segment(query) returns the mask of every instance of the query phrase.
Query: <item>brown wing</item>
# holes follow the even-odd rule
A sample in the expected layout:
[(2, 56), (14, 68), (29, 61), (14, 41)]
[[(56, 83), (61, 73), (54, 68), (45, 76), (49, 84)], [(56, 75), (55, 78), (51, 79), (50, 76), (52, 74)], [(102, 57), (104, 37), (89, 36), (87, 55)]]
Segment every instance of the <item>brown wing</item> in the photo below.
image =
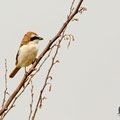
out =
[(24, 39), (23, 37), (21, 44), (20, 45), (21, 48), (24, 44), (25, 45), (29, 42), (29, 38), (28, 33), (24, 35)]
[[(25, 34), (24, 38), (22, 40), (21, 44), (20, 45), (21, 48), (23, 45), (26, 45), (29, 42), (29, 39), (27, 34)], [(15, 63), (16, 66), (18, 64), (19, 49), (16, 56), (16, 63)], [(20, 48), (19, 48), (20, 49)]]
[(19, 50), (18, 51), (16, 57), (16, 61), (15, 65), (19, 64), (18, 63), (18, 62)]
[[(22, 47), (23, 45), (26, 45), (29, 42), (29, 36), (28, 36), (29, 32), (27, 34), (24, 35), (24, 38), (22, 39), (22, 42), (21, 42), (20, 47)], [(16, 56), (16, 62), (15, 65), (17, 65), (18, 63), (19, 50), (18, 51)], [(20, 49), (20, 48), (19, 49)]]

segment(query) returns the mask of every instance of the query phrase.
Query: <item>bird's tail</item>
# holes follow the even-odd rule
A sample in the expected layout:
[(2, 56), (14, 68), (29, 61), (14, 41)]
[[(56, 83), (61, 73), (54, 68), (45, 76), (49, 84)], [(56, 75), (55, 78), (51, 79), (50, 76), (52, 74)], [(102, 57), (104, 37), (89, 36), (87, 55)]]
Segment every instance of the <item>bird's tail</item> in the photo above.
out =
[(16, 67), (15, 68), (11, 73), (9, 76), (11, 78), (13, 78), (20, 69), (21, 68)]

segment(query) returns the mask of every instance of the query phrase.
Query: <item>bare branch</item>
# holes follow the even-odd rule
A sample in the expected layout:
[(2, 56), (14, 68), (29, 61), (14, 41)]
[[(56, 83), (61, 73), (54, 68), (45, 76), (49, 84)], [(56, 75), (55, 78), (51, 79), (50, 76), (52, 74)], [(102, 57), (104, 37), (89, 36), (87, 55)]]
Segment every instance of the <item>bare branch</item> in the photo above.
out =
[(61, 35), (61, 34), (67, 26), (69, 23), (73, 18), (79, 11), (79, 9), (83, 1), (84, 0), (80, 0), (76, 8), (68, 18), (66, 21), (55, 36), (54, 37), (53, 39), (49, 41), (49, 42), (43, 51), (38, 58), (38, 60), (34, 63), (30, 69), (29, 68), (28, 74), (25, 74), (21, 81), (15, 90), (9, 98), (6, 103), (2, 108), (0, 111), (0, 115), (2, 115), (8, 108), (8, 107), (13, 100), (13, 104), (14, 103), (13, 99), (16, 100), (16, 97), (15, 97), (21, 89), (24, 84), (24, 83), (29, 77), (33, 71), (33, 70), (44, 56), (50, 49), (50, 48), (53, 44)]
[[(8, 94), (7, 89), (7, 60), (5, 58), (5, 87), (3, 100), (2, 107), (4, 106), (6, 99), (6, 95)], [(4, 113), (1, 117), (1, 120), (4, 118)]]
[(7, 90), (7, 60), (5, 58), (5, 88), (3, 100), (2, 107), (4, 106), (6, 100)]
[[(49, 83), (47, 83), (48, 79), (50, 78), (51, 80), (52, 76), (51, 78), (50, 73), (53, 67), (57, 62), (55, 60), (57, 53), (58, 55), (58, 49), (61, 47), (59, 47), (62, 40), (64, 36), (64, 31), (63, 34), (60, 40), (59, 41), (58, 45), (57, 46), (56, 51), (52, 59), (52, 62), (47, 74), (43, 87), (40, 91), (40, 93), (38, 101), (33, 115), (32, 120), (34, 120), (38, 109), (39, 103), (40, 105), (40, 109), (42, 106), (42, 100), (44, 100), (44, 98), (42, 98), (43, 93), (46, 87)], [(51, 84), (49, 90), (50, 92), (51, 89)]]
[(31, 79), (31, 100), (30, 109), (29, 120), (30, 120), (32, 113), (33, 100), (33, 95), (34, 97), (33, 89), (34, 87)]
[(71, 4), (69, 16), (71, 15), (74, 9), (73, 5), (74, 5), (75, 0), (73, 0), (72, 4)]

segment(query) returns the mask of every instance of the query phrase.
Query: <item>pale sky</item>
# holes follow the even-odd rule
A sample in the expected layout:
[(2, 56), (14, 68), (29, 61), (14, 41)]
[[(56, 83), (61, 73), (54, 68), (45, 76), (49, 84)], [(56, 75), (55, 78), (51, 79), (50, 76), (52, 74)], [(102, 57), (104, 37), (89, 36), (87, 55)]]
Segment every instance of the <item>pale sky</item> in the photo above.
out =
[[(116, 0), (112, 1), (108, 0), (84, 0), (82, 6), (87, 7), (87, 12), (83, 12), (83, 15), (78, 15), (74, 18), (79, 18), (79, 22), (71, 22), (68, 27), (66, 33), (74, 35), (75, 41), (71, 43), (70, 49), (67, 49), (67, 41), (63, 41), (57, 59), (59, 59), (60, 63), (55, 65), (51, 73), (53, 80), (51, 81), (52, 87), (52, 91), (48, 93), (48, 88), (46, 88), (44, 96), (48, 97), (43, 103), (42, 109), (37, 112), (36, 120), (80, 120), (119, 120), (120, 118), (117, 114), (118, 112), (118, 108), (120, 105), (120, 93), (119, 95), (120, 87), (120, 13), (120, 0)], [(0, 59), (0, 105), (1, 105), (3, 96), (4, 84), (4, 59), (7, 58), (8, 72), (8, 76), (15, 66), (15, 57), (21, 41), (23, 37), (26, 32), (31, 31), (36, 32), (40, 36), (44, 38), (44, 40), (38, 44), (40, 49), (38, 54), (40, 54), (43, 49), (47, 44), (54, 36), (58, 31), (62, 25), (64, 23), (69, 12), (69, 10), (72, 0), (18, 0), (5, 0), (0, 2), (0, 31), (1, 35), (0, 54), (1, 54)], [(31, 101), (30, 85), (26, 90), (21, 96), (15, 103), (16, 107), (10, 111), (4, 120), (28, 120), (29, 112), (29, 105)], [(43, 70), (36, 75), (33, 79), (34, 89), (34, 106), (36, 105), (36, 101), (38, 98), (39, 92), (45, 79), (50, 63), (50, 60), (43, 66)], [(24, 69), (23, 67), (13, 79), (8, 79), (8, 91), (11, 95), (21, 80), (24, 73)], [(80, 0), (76, 0), (76, 4), (77, 2)]]

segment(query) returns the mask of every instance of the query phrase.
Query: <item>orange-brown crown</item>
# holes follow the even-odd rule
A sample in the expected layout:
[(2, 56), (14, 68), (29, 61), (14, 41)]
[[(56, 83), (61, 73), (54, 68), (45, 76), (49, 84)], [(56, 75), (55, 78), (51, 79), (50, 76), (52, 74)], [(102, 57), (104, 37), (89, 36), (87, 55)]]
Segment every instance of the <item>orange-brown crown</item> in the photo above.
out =
[(36, 33), (32, 32), (27, 32), (24, 36), (20, 45), (20, 47), (24, 45), (28, 44), (28, 43), (30, 40), (32, 36), (38, 36)]

